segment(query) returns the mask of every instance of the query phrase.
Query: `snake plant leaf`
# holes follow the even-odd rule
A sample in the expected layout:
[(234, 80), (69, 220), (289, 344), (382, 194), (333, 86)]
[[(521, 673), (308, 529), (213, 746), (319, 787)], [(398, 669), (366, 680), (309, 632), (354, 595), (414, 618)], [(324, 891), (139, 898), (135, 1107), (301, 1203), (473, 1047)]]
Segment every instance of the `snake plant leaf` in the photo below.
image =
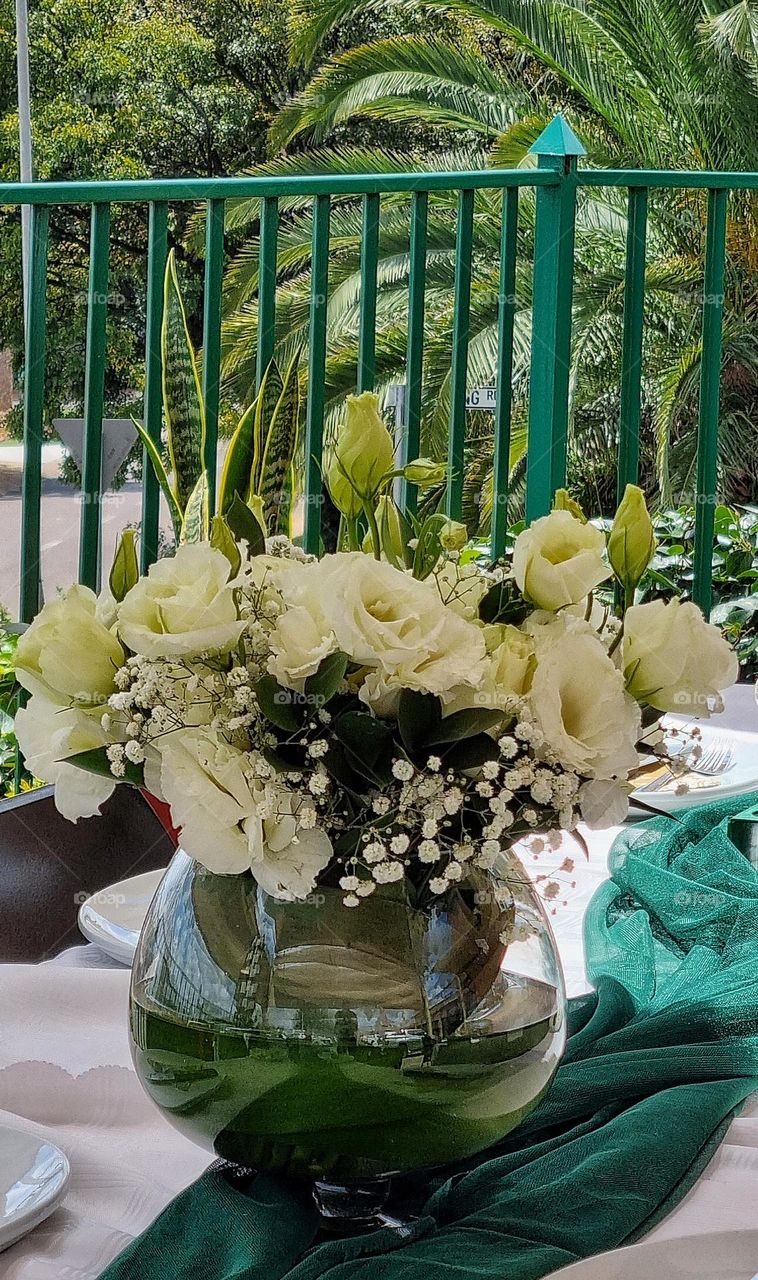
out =
[(177, 277), (175, 257), (172, 249), (167, 262), (164, 287), (164, 310), (161, 337), (164, 412), (167, 426), (169, 454), (173, 471), (173, 486), (178, 505), (183, 512), (204, 465), (205, 415), (196, 357), (189, 334), (184, 306)]
[(266, 437), (258, 490), (263, 502), (264, 518), (268, 532), (272, 534), (290, 534), (290, 516), (293, 491), (293, 460), (297, 444), (300, 410), (300, 391), (298, 375), (299, 350), (294, 356), (285, 374), (282, 391), (273, 413)]
[(180, 543), (196, 543), (209, 540), (209, 488), (207, 472), (203, 469), (188, 499), (186, 504), (180, 537)]
[(224, 516), (216, 514), (212, 517), (210, 531), (210, 545), (225, 555), (230, 564), (230, 577), (236, 577), (241, 567), (241, 555), (233, 534)]
[(244, 412), (231, 439), (226, 453), (219, 486), (219, 513), (225, 516), (234, 499), (235, 494), (246, 493), (249, 487), (254, 453), (254, 440), (255, 420), (257, 404), (257, 399)]
[(254, 494), (261, 494), (261, 474), (267, 436), (273, 418), (284, 389), (283, 379), (276, 363), (273, 359), (265, 370), (255, 404), (254, 452), (248, 480), (247, 498)]
[(120, 781), (139, 787), (144, 786), (144, 765), (124, 760), (125, 773), (117, 779), (113, 774), (106, 753), (106, 747), (101, 747), (80, 752), (72, 756), (64, 758), (63, 763), (74, 765), (85, 771), (108, 779), (114, 783)]
[(175, 535), (178, 539), (181, 530), (182, 522), (182, 510), (179, 505), (158, 448), (141, 423), (132, 417), (133, 423), (142, 442), (168, 506)]
[(119, 603), (123, 600), (129, 590), (138, 582), (140, 575), (136, 547), (136, 530), (128, 528), (123, 530), (116, 548), (109, 578), (109, 585), (112, 596)]

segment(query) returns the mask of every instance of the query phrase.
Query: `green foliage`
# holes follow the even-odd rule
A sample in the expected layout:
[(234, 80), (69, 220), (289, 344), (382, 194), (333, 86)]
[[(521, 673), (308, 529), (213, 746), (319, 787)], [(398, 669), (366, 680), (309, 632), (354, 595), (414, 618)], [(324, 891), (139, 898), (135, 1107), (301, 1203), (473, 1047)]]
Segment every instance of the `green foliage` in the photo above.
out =
[[(297, 47), (317, 65), (308, 86), (283, 109), (272, 131), (272, 142), (291, 151), (260, 168), (268, 174), (376, 172), (517, 166), (556, 108), (568, 110), (595, 167), (758, 169), (758, 90), (752, 4), (717, 12), (702, 0), (636, 0), (631, 11), (624, 0), (529, 0), (407, 0), (402, 15), (420, 26), (331, 53), (329, 38), (347, 22), (379, 12), (372, 0), (301, 0)], [(704, 194), (660, 191), (650, 204), (643, 383), (645, 479), (659, 484), (665, 505), (688, 499), (693, 492), (703, 290)], [(603, 511), (612, 507), (618, 417), (617, 385), (622, 345), (626, 196), (615, 190), (584, 190), (578, 197), (572, 386), (572, 470), (601, 491)], [(758, 497), (758, 456), (752, 427), (758, 408), (758, 260), (755, 253), (758, 209), (754, 194), (730, 201), (720, 448), (721, 488), (731, 501)], [(449, 415), (455, 237), (455, 194), (432, 193), (429, 202), (422, 450), (443, 457)], [(333, 206), (326, 392), (329, 428), (355, 383), (362, 232), (359, 202), (341, 197)], [(381, 391), (406, 375), (409, 197), (387, 193), (382, 197), (378, 273), (377, 385)], [(483, 191), (475, 199), (469, 381), (492, 384), (497, 367), (499, 194)], [(284, 215), (279, 246), (278, 359), (307, 335), (311, 218), (307, 202), (291, 200)], [(530, 364), (534, 196), (526, 190), (520, 196), (514, 349), (514, 506), (518, 511)], [(231, 262), (223, 364), (229, 387), (243, 387), (255, 360), (257, 253), (247, 242)], [(470, 532), (489, 526), (493, 418), (481, 413), (467, 417), (471, 482), (466, 489), (466, 517)], [(377, 123), (407, 130), (403, 148), (364, 142)], [(234, 208), (234, 229), (255, 239), (257, 206), (245, 200)]]
[(111, 594), (117, 602), (121, 602), (132, 587), (138, 582), (140, 574), (136, 546), (136, 530), (127, 527), (122, 533), (117, 545), (109, 578), (109, 586)]
[(165, 273), (164, 308), (161, 341), (163, 388), (163, 405), (169, 453), (173, 473), (172, 484), (178, 507), (184, 512), (190, 496), (194, 492), (204, 466), (204, 452), (206, 431), (204, 406), (196, 356), (189, 333), (185, 310), (177, 276), (174, 251), (169, 254)]
[(5, 611), (0, 608), (0, 665), (0, 798), (5, 798), (41, 785), (24, 767), (17, 781), (16, 775), (17, 753), (17, 742), (14, 726), (14, 717), (24, 693), (15, 676), (15, 654), (19, 635), (7, 630)]

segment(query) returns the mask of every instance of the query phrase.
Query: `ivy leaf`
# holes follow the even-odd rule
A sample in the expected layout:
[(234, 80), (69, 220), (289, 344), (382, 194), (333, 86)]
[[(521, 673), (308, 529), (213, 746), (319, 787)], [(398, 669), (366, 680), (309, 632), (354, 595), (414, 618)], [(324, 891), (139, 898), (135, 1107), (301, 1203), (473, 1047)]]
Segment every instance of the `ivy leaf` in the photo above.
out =
[(116, 778), (111, 771), (110, 764), (107, 758), (105, 746), (84, 751), (65, 758), (65, 763), (74, 765), (89, 773), (108, 778), (112, 782), (124, 782), (137, 787), (144, 787), (144, 766), (124, 760), (125, 772), (122, 777)]
[(247, 543), (249, 553), (251, 557), (265, 552), (265, 537), (260, 524), (251, 509), (242, 499), (239, 494), (235, 492), (234, 497), (225, 514), (227, 524), (237, 539)]
[(435, 695), (406, 689), (402, 689), (399, 700), (398, 719), (400, 735), (403, 743), (409, 753), (415, 754), (428, 742), (434, 740), (442, 725), (442, 707), (440, 701)]
[(321, 706), (325, 705), (336, 693), (341, 684), (348, 666), (348, 655), (338, 651), (323, 659), (315, 673), (311, 676), (307, 677), (304, 683), (304, 693), (307, 699), (316, 702)]
[(255, 690), (261, 710), (274, 725), (290, 733), (298, 730), (302, 726), (303, 716), (302, 709), (298, 707), (296, 701), (297, 695), (280, 685), (273, 676), (266, 674), (256, 683)]

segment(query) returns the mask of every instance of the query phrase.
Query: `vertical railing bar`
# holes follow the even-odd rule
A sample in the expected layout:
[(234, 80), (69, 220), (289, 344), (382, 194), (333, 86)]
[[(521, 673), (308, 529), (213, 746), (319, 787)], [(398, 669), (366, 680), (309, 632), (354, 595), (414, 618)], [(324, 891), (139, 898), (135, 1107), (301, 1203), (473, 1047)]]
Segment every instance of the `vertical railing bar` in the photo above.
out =
[[(167, 250), (168, 205), (164, 202), (151, 202), (149, 206), (147, 275), (145, 376), (144, 401), (144, 428), (160, 451), (162, 424), (162, 373), (161, 334), (164, 294), (164, 279)], [(160, 491), (158, 482), (147, 455), (143, 450), (143, 473), (140, 554), (142, 573), (146, 573), (158, 556)]]
[(371, 192), (363, 196), (361, 256), (360, 267), (361, 271), (357, 389), (360, 393), (374, 388), (376, 346), (377, 268), (378, 263), (380, 198), (379, 194)]
[(79, 559), (79, 581), (95, 590), (99, 588), (100, 574), (102, 437), (106, 351), (106, 332), (109, 270), (110, 204), (97, 203), (92, 206), (85, 367), (83, 458), (82, 473), (82, 506), (80, 522)]
[(467, 377), (469, 337), (474, 199), (474, 189), (465, 189), (458, 192), (458, 207), (454, 291), (454, 305), (450, 386), (450, 413), (446, 507), (447, 513), (452, 519), (459, 519), (462, 508), (464, 477), (464, 459)]
[(518, 187), (503, 190), (498, 315), (497, 399), (495, 417), (495, 434), (491, 531), (491, 553), (494, 560), (504, 555), (508, 522), (508, 510), (512, 401), (513, 337), (514, 331), (518, 211)]
[(617, 502), (621, 501), (626, 485), (637, 482), (639, 469), (642, 358), (645, 297), (645, 269), (648, 193), (646, 188), (630, 188), (628, 200), (628, 223), (626, 247), (619, 429), (617, 472)]
[(206, 224), (203, 323), (202, 390), (205, 418), (204, 462), (209, 481), (209, 508), (212, 513), (215, 507), (220, 380), (220, 355), (224, 238), (224, 215), (225, 203), (223, 199), (213, 198), (207, 201)]
[(539, 167), (558, 169), (561, 175), (560, 185), (539, 188), (536, 197), (533, 280), (532, 335), (526, 493), (526, 518), (529, 523), (549, 511), (555, 489), (564, 485), (566, 475), (571, 346), (571, 335), (576, 194), (576, 160), (574, 155), (539, 154)]
[(278, 210), (278, 201), (276, 197), (265, 197), (262, 203), (260, 218), (258, 275), (258, 312), (256, 389), (260, 388), (265, 371), (273, 356), (275, 344), (275, 318), (277, 271), (277, 246), (279, 215)]
[(693, 599), (709, 617), (712, 599), (712, 567), (718, 458), (718, 443), (726, 239), (726, 226), (728, 191), (724, 189), (709, 189), (705, 257), (698, 436)]
[(24, 460), (22, 475), (21, 552), (19, 616), (22, 622), (31, 622), (40, 606), (41, 552), (41, 476), (46, 347), (47, 273), (49, 210), (47, 206), (33, 206), (31, 217), (31, 264), (29, 276), (29, 304), (25, 356), (23, 422)]
[(323, 496), (322, 466), (325, 393), (326, 331), (328, 290), (330, 199), (329, 195), (317, 195), (313, 202), (310, 317), (310, 333), (305, 438), (305, 506), (303, 544), (306, 551), (317, 555), (320, 549), (321, 515)]
[[(409, 290), (406, 375), (405, 420), (400, 456), (401, 466), (419, 456), (423, 373), (428, 201), (428, 192), (415, 192), (412, 197), (409, 255)], [(400, 506), (404, 512), (415, 515), (417, 507), (417, 488), (400, 480)]]

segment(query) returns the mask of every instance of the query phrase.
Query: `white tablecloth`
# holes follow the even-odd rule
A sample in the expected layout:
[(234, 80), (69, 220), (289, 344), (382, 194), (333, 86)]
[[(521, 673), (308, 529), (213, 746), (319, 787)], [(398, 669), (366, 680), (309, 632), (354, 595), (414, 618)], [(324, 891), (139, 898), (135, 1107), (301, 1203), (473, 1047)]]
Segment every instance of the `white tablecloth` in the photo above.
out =
[[(211, 1157), (175, 1132), (145, 1097), (131, 1068), (126, 1023), (128, 972), (107, 967), (95, 948), (84, 948), (42, 966), (0, 965), (0, 1120), (46, 1137), (68, 1153), (73, 1178), (64, 1204), (36, 1231), (0, 1255), (0, 1280), (93, 1280), (121, 1249), (146, 1227), (175, 1194), (201, 1173)], [(697, 1184), (675, 1211), (649, 1236), (674, 1237), (720, 1230), (755, 1228), (758, 1199), (758, 1098), (756, 1094), (731, 1126), (727, 1138)], [(605, 856), (613, 832), (591, 836), (589, 863), (576, 856), (576, 889), (567, 889), (568, 904), (553, 919), (570, 991), (584, 988), (580, 922), (588, 899), (605, 875)], [(758, 728), (752, 691), (734, 694), (728, 702), (728, 723), (735, 728)]]

